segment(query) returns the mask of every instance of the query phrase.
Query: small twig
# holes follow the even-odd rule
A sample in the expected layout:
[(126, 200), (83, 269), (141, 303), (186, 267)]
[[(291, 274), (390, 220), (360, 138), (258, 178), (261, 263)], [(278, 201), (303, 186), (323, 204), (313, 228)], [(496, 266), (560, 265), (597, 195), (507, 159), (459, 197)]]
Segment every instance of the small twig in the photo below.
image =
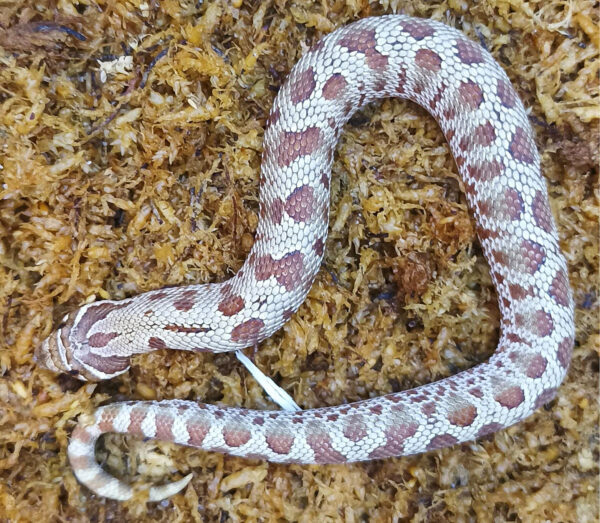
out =
[(150, 63), (143, 75), (142, 80), (139, 87), (142, 89), (144, 88), (147, 82), (148, 77), (151, 71), (159, 60), (165, 56), (168, 52), (168, 48), (164, 48), (160, 53), (158, 53), (155, 57)]
[(66, 26), (50, 22), (46, 23), (39, 23), (34, 26), (32, 30), (34, 32), (45, 32), (58, 31), (63, 32), (81, 41), (86, 41), (87, 39), (84, 35)]
[(7, 335), (8, 322), (8, 318), (12, 302), (13, 297), (11, 293), (7, 298), (6, 301), (6, 307), (2, 317), (2, 333), (4, 338), (6, 339)]
[[(167, 47), (155, 56), (144, 73), (138, 88), (143, 89), (146, 84), (151, 71), (158, 61), (166, 55), (168, 51)], [(125, 101), (122, 101), (110, 115), (102, 123), (91, 129), (88, 133), (88, 137), (90, 137), (105, 127), (117, 117)], [(131, 94), (135, 89), (136, 79), (138, 75), (137, 71), (133, 79), (130, 81), (126, 90), (122, 96), (124, 98)]]
[(119, 105), (115, 111), (109, 115), (109, 117), (100, 124), (98, 126), (94, 127), (88, 132), (88, 136), (91, 136), (101, 129), (107, 126), (111, 121), (115, 119), (119, 112), (121, 107), (121, 105)]
[[(125, 102), (123, 101), (118, 104), (115, 110), (111, 113), (107, 119), (106, 119), (100, 124), (93, 128), (88, 132), (88, 136), (92, 136), (94, 134), (98, 131), (105, 127), (112, 121), (116, 118)], [(126, 90), (122, 96), (124, 98), (131, 94), (135, 89), (135, 85), (137, 77), (139, 71), (136, 70), (135, 76), (129, 81), (128, 86)]]
[(480, 42), (480, 45), (487, 51), (489, 50), (484, 36), (480, 29), (476, 26), (474, 26), (474, 30)]

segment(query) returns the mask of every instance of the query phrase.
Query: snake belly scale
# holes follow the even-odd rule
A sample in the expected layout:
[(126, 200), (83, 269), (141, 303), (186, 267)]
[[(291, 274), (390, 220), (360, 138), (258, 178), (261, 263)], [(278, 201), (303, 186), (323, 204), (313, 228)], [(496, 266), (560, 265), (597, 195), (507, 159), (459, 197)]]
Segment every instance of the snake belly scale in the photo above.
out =
[[(194, 351), (230, 351), (254, 345), (277, 331), (305, 299), (322, 261), (328, 225), (330, 173), (334, 149), (343, 126), (359, 107), (384, 96), (410, 99), (430, 111), (445, 134), (459, 170), (497, 293), (501, 315), (501, 333), (498, 348), (488, 361), (446, 379), (409, 390), (351, 404), (296, 412), (246, 410), (179, 400), (153, 402), (137, 401), (109, 404), (97, 409), (92, 417), (82, 416), (68, 446), (68, 456), (77, 479), (99, 495), (122, 500), (132, 498), (132, 487), (106, 473), (95, 460), (95, 442), (103, 433), (114, 432), (170, 441), (207, 450), (284, 463), (342, 463), (418, 453), (474, 439), (516, 423), (553, 398), (567, 371), (574, 341), (573, 300), (528, 116), (506, 75), (489, 54), (458, 31), (437, 22), (396, 15), (359, 20), (324, 37), (299, 60), (275, 99), (265, 132), (260, 184), (260, 218), (253, 247), (242, 269), (227, 282), (156, 290), (126, 300), (91, 303), (67, 315), (59, 328), (37, 350), (37, 360), (47, 368), (91, 380), (110, 378), (128, 370), (130, 355), (166, 348)], [(187, 485), (188, 478), (149, 490), (153, 501), (170, 495)]]

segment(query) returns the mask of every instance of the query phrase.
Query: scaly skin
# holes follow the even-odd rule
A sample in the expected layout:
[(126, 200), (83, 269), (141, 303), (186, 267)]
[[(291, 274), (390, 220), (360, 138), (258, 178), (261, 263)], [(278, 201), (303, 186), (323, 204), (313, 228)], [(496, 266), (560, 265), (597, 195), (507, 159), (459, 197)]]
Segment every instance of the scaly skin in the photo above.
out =
[[(394, 96), (412, 100), (429, 110), (442, 127), (457, 164), (499, 299), (502, 332), (498, 347), (489, 361), (454, 376), (418, 388), (348, 405), (296, 412), (268, 412), (219, 407), (180, 400), (118, 403), (98, 408), (93, 418), (80, 420), (67, 450), (76, 477), (94, 492), (115, 499), (130, 499), (132, 488), (103, 471), (94, 457), (94, 444), (102, 433), (116, 432), (160, 439), (209, 450), (285, 463), (341, 463), (412, 454), (471, 440), (519, 422), (554, 396), (568, 368), (574, 339), (573, 302), (528, 118), (506, 75), (488, 53), (456, 31), (439, 23), (402, 16), (363, 19), (326, 36), (298, 62), (276, 98), (265, 135), (261, 182), (260, 221), (251, 253), (241, 270), (229, 282), (158, 290), (123, 301), (93, 303), (73, 312), (38, 351), (38, 360), (48, 368), (92, 380), (109, 378), (128, 370), (130, 355), (166, 347), (194, 351), (229, 351), (253, 345), (277, 331), (304, 300), (321, 264), (327, 231), (330, 174), (333, 152), (342, 127), (359, 107), (378, 98)], [(176, 492), (189, 481), (189, 476), (178, 483), (151, 489), (150, 498), (156, 500)]]

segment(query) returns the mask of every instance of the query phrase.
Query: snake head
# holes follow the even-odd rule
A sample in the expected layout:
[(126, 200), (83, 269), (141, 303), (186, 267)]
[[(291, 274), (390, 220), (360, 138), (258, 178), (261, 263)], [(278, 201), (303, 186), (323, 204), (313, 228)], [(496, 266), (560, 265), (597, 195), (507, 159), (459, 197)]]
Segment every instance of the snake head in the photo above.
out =
[(112, 378), (128, 370), (130, 363), (130, 357), (107, 352), (106, 348), (100, 347), (89, 341), (88, 333), (93, 326), (106, 318), (111, 311), (122, 306), (109, 301), (97, 303), (91, 303), (66, 315), (57, 329), (36, 348), (34, 358), (38, 365), (57, 373), (64, 373), (83, 381), (98, 381)]
[(75, 313), (70, 313), (65, 316), (60, 324), (36, 349), (34, 355), (34, 359), (38, 365), (51, 371), (57, 373), (65, 373), (82, 380), (87, 381), (88, 377), (82, 374), (80, 370), (72, 365), (73, 360), (69, 336), (74, 320)]

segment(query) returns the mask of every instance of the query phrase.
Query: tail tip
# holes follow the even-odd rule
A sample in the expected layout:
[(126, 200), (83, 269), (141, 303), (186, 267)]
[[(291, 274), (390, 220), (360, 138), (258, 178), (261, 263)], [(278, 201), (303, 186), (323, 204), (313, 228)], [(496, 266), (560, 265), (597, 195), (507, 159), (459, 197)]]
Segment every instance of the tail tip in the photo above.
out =
[(192, 472), (181, 479), (177, 481), (171, 482), (161, 486), (151, 487), (149, 491), (149, 501), (160, 501), (167, 498), (172, 496), (178, 493), (186, 487), (192, 479), (193, 475)]

